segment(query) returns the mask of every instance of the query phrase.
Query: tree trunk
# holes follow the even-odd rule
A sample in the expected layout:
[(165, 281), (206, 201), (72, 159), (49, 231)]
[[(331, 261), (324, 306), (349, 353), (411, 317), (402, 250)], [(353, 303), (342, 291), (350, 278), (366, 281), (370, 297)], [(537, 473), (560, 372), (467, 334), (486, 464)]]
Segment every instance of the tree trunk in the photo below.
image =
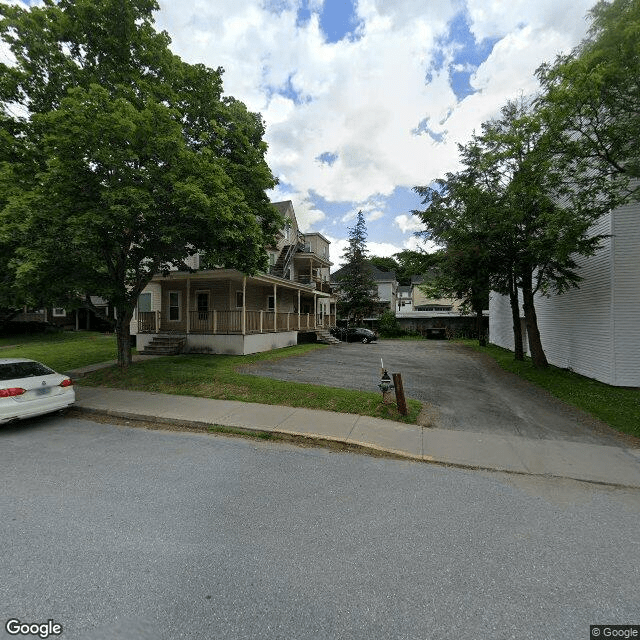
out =
[(486, 338), (483, 331), (483, 317), (482, 308), (480, 307), (476, 309), (476, 324), (478, 340), (479, 346), (483, 347), (486, 346)]
[(523, 341), (521, 324), (520, 319), (520, 312), (517, 287), (516, 287), (514, 279), (512, 277), (509, 294), (510, 304), (512, 315), (514, 342), (514, 356), (516, 360), (523, 361), (524, 359)]
[(117, 364), (122, 369), (128, 368), (132, 361), (131, 350), (130, 322), (133, 313), (125, 308), (120, 308), (116, 307), (116, 323), (115, 328), (117, 340)]
[(528, 273), (523, 279), (523, 304), (530, 351), (533, 364), (535, 368), (544, 369), (548, 367), (548, 363), (542, 345), (537, 320), (534, 303), (534, 298), (532, 282), (532, 274)]

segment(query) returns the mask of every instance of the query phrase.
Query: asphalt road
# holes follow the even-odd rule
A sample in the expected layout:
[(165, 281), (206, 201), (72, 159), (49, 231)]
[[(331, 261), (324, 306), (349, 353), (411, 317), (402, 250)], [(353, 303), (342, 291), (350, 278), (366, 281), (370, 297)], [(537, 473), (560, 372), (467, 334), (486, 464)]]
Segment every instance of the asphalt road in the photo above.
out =
[(10, 617), (26, 622), (62, 623), (64, 640), (115, 640), (334, 639), (588, 639), (590, 624), (639, 623), (640, 599), (637, 587), (637, 568), (640, 564), (640, 492), (572, 482), (470, 471), (251, 440), (113, 426), (67, 418), (51, 417), (0, 428), (0, 612), (3, 626)]
[(373, 344), (344, 343), (282, 360), (261, 362), (243, 369), (248, 373), (277, 379), (378, 392), (381, 359), (389, 373), (401, 372), (406, 396), (424, 402), (427, 410), (422, 418), (422, 424), (439, 428), (546, 439), (565, 440), (613, 445), (620, 444), (620, 437), (604, 424), (554, 398), (547, 393), (499, 367), (491, 358), (458, 344), (440, 340), (422, 341), (382, 340)]

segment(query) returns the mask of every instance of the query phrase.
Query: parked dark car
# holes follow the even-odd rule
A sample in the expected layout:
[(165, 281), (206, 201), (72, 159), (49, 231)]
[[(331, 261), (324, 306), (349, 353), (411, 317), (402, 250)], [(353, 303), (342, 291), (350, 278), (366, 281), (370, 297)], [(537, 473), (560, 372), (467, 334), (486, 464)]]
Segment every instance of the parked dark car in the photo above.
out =
[(378, 336), (375, 332), (369, 329), (361, 327), (349, 328), (333, 327), (331, 330), (331, 334), (342, 341), (351, 342), (357, 341), (366, 344), (377, 340)]

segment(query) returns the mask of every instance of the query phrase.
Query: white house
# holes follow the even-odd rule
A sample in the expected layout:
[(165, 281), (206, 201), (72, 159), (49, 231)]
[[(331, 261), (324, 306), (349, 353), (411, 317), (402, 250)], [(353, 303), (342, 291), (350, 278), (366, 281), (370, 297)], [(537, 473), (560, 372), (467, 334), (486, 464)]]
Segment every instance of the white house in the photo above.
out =
[[(640, 387), (640, 203), (634, 203), (620, 208), (603, 217), (593, 229), (594, 234), (610, 234), (599, 251), (592, 257), (578, 259), (582, 281), (579, 289), (573, 289), (561, 295), (537, 296), (535, 304), (543, 347), (550, 363), (611, 385)], [(490, 299), (490, 315), (489, 330), (491, 343), (513, 350), (514, 344), (510, 306), (507, 297), (492, 292)]]

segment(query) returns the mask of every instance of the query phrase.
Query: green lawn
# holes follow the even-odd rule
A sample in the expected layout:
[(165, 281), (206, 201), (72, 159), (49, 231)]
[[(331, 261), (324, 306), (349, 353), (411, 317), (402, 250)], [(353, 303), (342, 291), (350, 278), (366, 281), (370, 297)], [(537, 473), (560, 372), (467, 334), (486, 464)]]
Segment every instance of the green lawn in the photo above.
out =
[(383, 405), (381, 393), (357, 391), (281, 381), (237, 372), (237, 367), (264, 360), (273, 360), (305, 353), (325, 346), (308, 344), (247, 356), (207, 355), (187, 355), (159, 358), (136, 363), (124, 373), (114, 367), (98, 371), (82, 379), (81, 384), (91, 386), (101, 386), (221, 399), (328, 410), (377, 417), (415, 423), (421, 408), (421, 402), (408, 400), (409, 415), (405, 417), (399, 414), (395, 405)]
[(567, 370), (551, 366), (546, 370), (536, 370), (528, 357), (523, 362), (515, 360), (512, 352), (493, 345), (479, 347), (476, 341), (466, 340), (461, 342), (494, 358), (501, 367), (545, 389), (558, 398), (593, 415), (621, 432), (640, 437), (640, 389), (615, 387), (590, 379)]
[(113, 334), (105, 334), (94, 332), (58, 332), (52, 333), (0, 338), (0, 358), (13, 357), (21, 357), (33, 359), (40, 361), (57, 371), (62, 372), (100, 362), (115, 360), (117, 354), (116, 339)]

